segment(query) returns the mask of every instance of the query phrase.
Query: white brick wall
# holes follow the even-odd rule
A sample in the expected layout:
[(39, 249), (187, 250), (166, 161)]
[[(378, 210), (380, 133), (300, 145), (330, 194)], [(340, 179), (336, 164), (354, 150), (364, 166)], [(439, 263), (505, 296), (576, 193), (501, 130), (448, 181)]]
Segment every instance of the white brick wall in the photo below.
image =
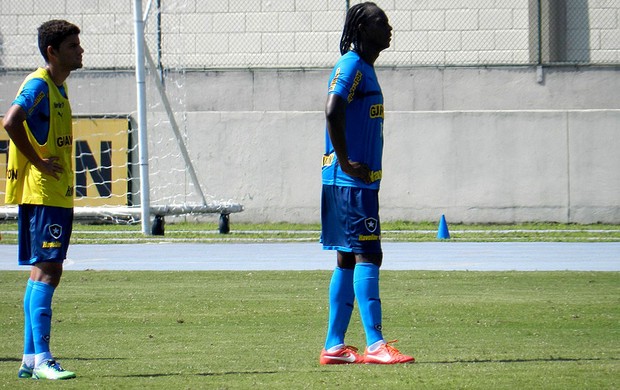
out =
[[(338, 46), (344, 20), (346, 0), (162, 0), (163, 65), (205, 68), (218, 67), (329, 67), (338, 55)], [(389, 16), (394, 29), (393, 45), (380, 57), (378, 64), (387, 66), (529, 64), (529, 0), (375, 0)], [(49, 2), (30, 0), (11, 1), (1, 0), (0, 5), (0, 68), (31, 68), (42, 63), (36, 44), (36, 27), (49, 18), (64, 18), (79, 25), (82, 30), (81, 38), (85, 49), (84, 65), (90, 68), (133, 67), (133, 1), (125, 0), (58, 0)], [(590, 0), (585, 10), (582, 2), (567, 0), (568, 39), (567, 50), (569, 58), (588, 58), (595, 63), (618, 63), (620, 56), (620, 0)], [(156, 46), (154, 4), (146, 24), (146, 37), (149, 48), (154, 53)]]

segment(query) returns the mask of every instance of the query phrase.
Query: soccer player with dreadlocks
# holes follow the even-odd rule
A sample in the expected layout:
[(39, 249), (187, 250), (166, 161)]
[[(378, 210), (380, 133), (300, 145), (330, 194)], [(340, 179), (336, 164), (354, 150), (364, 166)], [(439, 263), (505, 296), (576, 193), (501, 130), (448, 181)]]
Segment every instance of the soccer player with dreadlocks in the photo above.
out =
[[(347, 13), (340, 45), (341, 56), (330, 76), (326, 106), (326, 144), (322, 172), (322, 230), (321, 239), (324, 250), (337, 250), (337, 265), (333, 273), (329, 289), (329, 317), (326, 341), (320, 356), (320, 364), (345, 364), (350, 363), (393, 364), (415, 362), (414, 358), (401, 353), (384, 339), (382, 332), (382, 316), (379, 292), (379, 269), (382, 263), (381, 237), (378, 194), (382, 172), (383, 126), (384, 113), (382, 92), (377, 80), (374, 64), (381, 51), (390, 46), (392, 28), (385, 13), (375, 3), (365, 2), (351, 7)], [(345, 344), (345, 336), (352, 313), (355, 299), (357, 299), (367, 344), (364, 355), (358, 354), (357, 348)]]

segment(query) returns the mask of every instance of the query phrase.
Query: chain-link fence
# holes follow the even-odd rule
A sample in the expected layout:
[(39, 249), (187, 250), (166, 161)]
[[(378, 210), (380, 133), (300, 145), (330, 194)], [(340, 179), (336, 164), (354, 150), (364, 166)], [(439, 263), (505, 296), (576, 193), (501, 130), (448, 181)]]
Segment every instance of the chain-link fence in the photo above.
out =
[[(620, 65), (620, 2), (607, 0), (375, 0), (386, 12), (394, 29), (392, 44), (379, 59), (377, 66), (473, 66), (553, 64)], [(146, 40), (150, 53), (164, 68), (191, 69), (331, 67), (338, 56), (338, 47), (347, 7), (360, 1), (336, 0), (144, 0), (143, 6), (146, 17)], [(38, 25), (49, 18), (63, 18), (78, 24), (82, 29), (81, 39), (86, 52), (84, 63), (86, 68), (97, 69), (133, 68), (134, 64), (134, 38), (133, 1), (103, 0), (96, 1), (70, 0), (43, 2), (32, 0), (0, 0), (0, 69), (30, 69), (38, 56), (35, 33)]]

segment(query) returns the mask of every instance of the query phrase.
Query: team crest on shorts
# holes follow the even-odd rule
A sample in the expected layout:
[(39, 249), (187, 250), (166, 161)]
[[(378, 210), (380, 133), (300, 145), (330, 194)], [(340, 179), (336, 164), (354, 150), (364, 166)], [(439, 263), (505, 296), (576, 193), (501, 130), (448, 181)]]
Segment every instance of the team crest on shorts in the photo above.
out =
[(51, 236), (55, 239), (59, 239), (61, 237), (62, 233), (62, 228), (60, 225), (56, 224), (53, 224), (49, 226), (49, 232)]
[(373, 218), (367, 218), (365, 221), (365, 225), (367, 230), (371, 233), (373, 233), (376, 231), (378, 224), (378, 223), (377, 219)]

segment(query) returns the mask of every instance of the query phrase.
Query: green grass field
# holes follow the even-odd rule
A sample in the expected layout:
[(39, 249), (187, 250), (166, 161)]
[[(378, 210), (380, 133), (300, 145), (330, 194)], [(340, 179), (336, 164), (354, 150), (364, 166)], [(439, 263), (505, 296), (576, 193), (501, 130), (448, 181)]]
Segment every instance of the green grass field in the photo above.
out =
[[(146, 236), (142, 234), (138, 225), (97, 225), (76, 223), (72, 237), (72, 244), (105, 244), (147, 242), (185, 242), (202, 243), (225, 242), (317, 242), (320, 235), (320, 224), (302, 224), (280, 223), (258, 224), (236, 223), (232, 217), (230, 234), (219, 234), (217, 222), (205, 223), (172, 223), (166, 224), (165, 236)], [(505, 224), (452, 224), (448, 222), (452, 241), (481, 242), (499, 242), (503, 241), (520, 242), (620, 242), (620, 225), (593, 224), (587, 225), (548, 223)], [(416, 242), (436, 241), (438, 224), (433, 222), (418, 222), (396, 221), (382, 223), (382, 241), (387, 241)], [(1, 244), (17, 244), (17, 224), (13, 221), (0, 223)]]
[[(620, 387), (620, 272), (455, 272), (383, 271), (381, 275), (385, 337), (399, 339), (398, 348), (417, 357), (417, 364), (394, 366), (319, 366), (318, 356), (324, 340), (327, 312), (327, 288), (331, 272), (128, 272), (66, 271), (54, 301), (52, 350), (67, 369), (76, 371), (78, 378), (60, 383), (16, 379), (22, 348), (22, 316), (21, 302), (27, 272), (0, 271), (0, 383), (4, 388), (123, 389), (273, 389), (296, 388), (327, 389), (421, 389), (612, 389)], [(363, 348), (364, 338), (356, 308), (348, 335), (348, 342)]]

